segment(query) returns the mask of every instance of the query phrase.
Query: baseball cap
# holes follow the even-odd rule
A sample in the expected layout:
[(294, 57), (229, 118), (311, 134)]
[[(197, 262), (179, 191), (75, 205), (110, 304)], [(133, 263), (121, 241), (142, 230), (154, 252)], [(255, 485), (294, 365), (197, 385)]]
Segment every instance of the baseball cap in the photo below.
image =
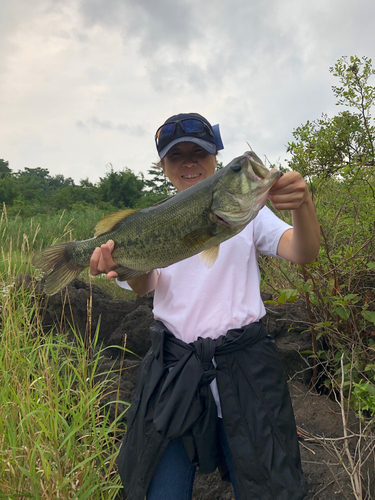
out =
[(201, 147), (211, 154), (216, 154), (218, 150), (224, 149), (220, 133), (219, 124), (212, 126), (206, 118), (197, 113), (182, 113), (174, 115), (167, 119), (161, 127), (159, 127), (155, 135), (155, 139), (156, 145), (160, 158), (164, 158), (170, 149), (175, 145), (182, 142), (193, 142)]

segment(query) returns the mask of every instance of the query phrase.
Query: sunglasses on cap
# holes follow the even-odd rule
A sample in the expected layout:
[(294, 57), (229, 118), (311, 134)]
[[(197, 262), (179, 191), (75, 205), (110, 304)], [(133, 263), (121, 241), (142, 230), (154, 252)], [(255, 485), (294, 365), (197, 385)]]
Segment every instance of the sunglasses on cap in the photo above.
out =
[(188, 134), (196, 134), (198, 135), (206, 133), (207, 130), (209, 134), (214, 140), (214, 134), (211, 128), (204, 122), (198, 119), (185, 119), (181, 120), (177, 120), (160, 126), (156, 132), (155, 137), (156, 146), (159, 147), (160, 142), (166, 139), (175, 135), (177, 124), (181, 127), (182, 131)]

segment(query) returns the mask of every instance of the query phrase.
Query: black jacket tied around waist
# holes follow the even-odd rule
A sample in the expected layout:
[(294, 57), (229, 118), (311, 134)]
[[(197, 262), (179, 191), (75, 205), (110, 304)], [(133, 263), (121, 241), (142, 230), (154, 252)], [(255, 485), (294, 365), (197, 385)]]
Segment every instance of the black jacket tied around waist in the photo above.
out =
[[(301, 468), (295, 422), (289, 394), (279, 357), (272, 338), (268, 336), (266, 330), (260, 321), (238, 329), (229, 330), (226, 335), (215, 339), (205, 338), (188, 344), (174, 337), (161, 322), (156, 321), (150, 328), (152, 346), (142, 362), (131, 407), (128, 416), (128, 428), (118, 459), (119, 470), (128, 500), (143, 500), (155, 469), (164, 450), (171, 439), (181, 437), (190, 461), (198, 465), (201, 472), (212, 472), (219, 466), (222, 476), (226, 479), (226, 468), (216, 435), (217, 421), (217, 408), (209, 385), (216, 376), (220, 397), (224, 427), (233, 458), (241, 499), (264, 500), (299, 500), (305, 497), (307, 487)], [(212, 361), (215, 357), (216, 369)]]

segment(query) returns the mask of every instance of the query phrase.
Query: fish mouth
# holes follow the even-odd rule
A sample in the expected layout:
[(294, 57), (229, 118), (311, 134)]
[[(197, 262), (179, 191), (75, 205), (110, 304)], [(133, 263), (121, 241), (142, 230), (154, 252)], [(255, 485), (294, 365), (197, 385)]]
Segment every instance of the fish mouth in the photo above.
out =
[(254, 182), (260, 182), (266, 180), (272, 182), (279, 177), (281, 173), (277, 171), (270, 172), (264, 165), (261, 159), (253, 152), (249, 151), (244, 153), (244, 157), (246, 158), (247, 162), (247, 167), (246, 171), (248, 178)]

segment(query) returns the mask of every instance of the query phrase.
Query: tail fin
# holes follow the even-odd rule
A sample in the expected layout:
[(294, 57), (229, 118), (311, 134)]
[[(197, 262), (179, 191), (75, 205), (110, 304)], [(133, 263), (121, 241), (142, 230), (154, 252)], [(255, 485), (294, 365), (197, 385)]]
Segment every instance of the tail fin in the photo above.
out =
[(37, 268), (45, 272), (52, 270), (46, 277), (44, 288), (44, 292), (48, 295), (52, 295), (69, 284), (73, 279), (79, 276), (84, 267), (79, 266), (70, 260), (69, 255), (69, 248), (72, 244), (72, 242), (66, 242), (49, 247), (34, 256), (32, 260), (32, 265)]

